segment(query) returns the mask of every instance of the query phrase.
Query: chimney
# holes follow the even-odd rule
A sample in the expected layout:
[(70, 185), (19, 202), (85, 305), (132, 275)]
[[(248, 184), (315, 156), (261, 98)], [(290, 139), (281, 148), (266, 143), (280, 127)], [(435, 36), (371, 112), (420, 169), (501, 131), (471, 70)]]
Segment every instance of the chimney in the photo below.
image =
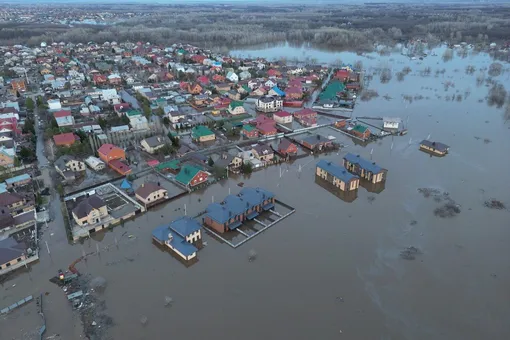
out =
[(145, 184), (146, 183), (142, 183), (141, 187), (143, 188)]

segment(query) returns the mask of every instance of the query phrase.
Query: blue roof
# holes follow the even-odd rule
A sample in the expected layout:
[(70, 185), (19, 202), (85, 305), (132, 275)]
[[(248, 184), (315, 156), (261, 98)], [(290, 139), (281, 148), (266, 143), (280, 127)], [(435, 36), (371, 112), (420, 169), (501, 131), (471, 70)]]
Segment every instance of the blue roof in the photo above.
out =
[(30, 178), (31, 177), (27, 174), (23, 174), (21, 175), (20, 175), (6, 179), (5, 182), (8, 184), (10, 184), (22, 181), (29, 180)]
[(0, 183), (0, 193), (2, 193), (7, 192), (7, 188), (5, 183)]
[(243, 199), (238, 196), (234, 195), (229, 195), (224, 199), (223, 203), (233, 214), (238, 215), (243, 214), (249, 207)]
[(212, 219), (220, 224), (222, 224), (227, 223), (229, 219), (235, 216), (233, 212), (228, 209), (228, 206), (219, 204), (220, 203), (211, 203), (213, 204), (209, 204), (206, 210), (208, 216)]
[(285, 96), (285, 92), (278, 88), (278, 86), (274, 86), (272, 89), (277, 95), (281, 96)]
[(196, 220), (186, 216), (180, 217), (182, 218), (177, 219), (170, 223), (169, 227), (178, 234), (182, 237), (185, 237), (194, 233), (200, 230), (201, 226), (200, 225)]
[(192, 255), (193, 253), (197, 252), (197, 248), (191, 244), (187, 242), (181, 237), (176, 233), (171, 230), (169, 231), (170, 235), (171, 233), (173, 237), (171, 242), (170, 243), (171, 246), (177, 250), (182, 254), (186, 256)]
[(377, 165), (376, 166), (375, 162), (371, 162), (365, 159), (360, 157), (359, 155), (356, 155), (349, 153), (344, 156), (344, 159), (351, 163), (356, 164), (365, 170), (373, 173), (374, 174), (380, 173), (383, 169)]
[(268, 191), (259, 187), (255, 188), (246, 187), (241, 190), (241, 191), (239, 195), (253, 206), (259, 205), (260, 204), (265, 200), (275, 197), (274, 193)]
[(120, 185), (120, 188), (125, 190), (127, 189), (131, 189), (132, 187), (131, 183), (126, 179), (124, 179)]
[(325, 160), (320, 160), (317, 164), (316, 166), (324, 170), (335, 177), (339, 179), (345, 183), (347, 183), (352, 180), (359, 177), (348, 172), (345, 168), (341, 166)]
[(188, 242), (176, 232), (170, 229), (169, 225), (165, 225), (157, 227), (153, 230), (152, 234), (154, 238), (161, 242), (168, 241), (170, 233), (172, 236), (172, 240), (169, 244), (178, 251), (185, 256), (191, 255), (197, 251), (197, 248)]

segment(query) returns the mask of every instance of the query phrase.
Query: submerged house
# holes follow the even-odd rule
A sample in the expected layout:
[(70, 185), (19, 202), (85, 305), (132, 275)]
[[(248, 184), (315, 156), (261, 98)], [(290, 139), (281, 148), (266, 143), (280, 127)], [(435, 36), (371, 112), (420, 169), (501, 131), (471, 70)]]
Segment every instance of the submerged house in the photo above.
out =
[(424, 151), (429, 152), (434, 155), (443, 156), (447, 154), (449, 150), (449, 146), (439, 142), (432, 142), (427, 140), (423, 140), (420, 144), (420, 149)]
[(342, 191), (351, 191), (355, 190), (359, 188), (359, 177), (348, 172), (345, 168), (341, 166), (325, 160), (320, 160), (316, 165), (316, 176), (328, 182)]
[(196, 258), (198, 249), (195, 245), (201, 241), (201, 226), (197, 221), (189, 217), (185, 216), (173, 221), (169, 224), (160, 226), (153, 230), (152, 237), (154, 241), (161, 245), (165, 245), (173, 251), (177, 255), (186, 261)]
[(350, 172), (372, 183), (378, 183), (384, 181), (386, 177), (387, 170), (380, 167), (374, 162), (372, 162), (360, 157), (360, 155), (356, 155), (349, 153), (343, 157), (343, 166)]
[(208, 206), (206, 210), (206, 214), (203, 220), (205, 225), (220, 233), (223, 233), (234, 230), (242, 225), (243, 221), (250, 220), (258, 216), (260, 212), (269, 210), (274, 208), (275, 196), (273, 193), (261, 188), (247, 188), (242, 189), (238, 195), (230, 195), (225, 198), (223, 202), (219, 203), (213, 203)]

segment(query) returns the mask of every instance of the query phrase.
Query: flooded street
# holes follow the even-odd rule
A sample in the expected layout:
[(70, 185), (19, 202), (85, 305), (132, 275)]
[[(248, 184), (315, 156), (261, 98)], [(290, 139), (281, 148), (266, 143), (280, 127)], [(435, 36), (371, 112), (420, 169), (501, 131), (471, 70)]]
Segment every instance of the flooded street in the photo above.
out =
[[(234, 177), (161, 206), (109, 232), (97, 234), (80, 244), (71, 245), (67, 242), (58, 196), (52, 196), (51, 209), (55, 219), (43, 233), (40, 260), (25, 273), (19, 272), (0, 287), (0, 308), (29, 295), (45, 294), (46, 337), (57, 333), (64, 339), (80, 339), (80, 322), (60, 288), (47, 280), (84, 254), (101, 251), (76, 265), (81, 274), (106, 278), (107, 288), (101, 297), (114, 324), (109, 331), (110, 339), (164, 339), (171, 335), (184, 338), (261, 339), (411, 339), (510, 339), (510, 324), (506, 321), (510, 310), (509, 229), (510, 211), (491, 209), (483, 205), (488, 199), (498, 199), (510, 207), (510, 193), (507, 179), (510, 166), (510, 123), (503, 122), (502, 109), (488, 106), (485, 99), (489, 87), (475, 84), (480, 68), (487, 68), (492, 61), (485, 53), (443, 62), (440, 56), (413, 61), (400, 55), (383, 56), (370, 59), (349, 53), (326, 53), (332, 60), (339, 58), (350, 64), (361, 59), (369, 75), (374, 68), (389, 65), (393, 71), (393, 80), (383, 85), (376, 74), (369, 87), (379, 92), (379, 97), (356, 104), (353, 116), (401, 117), (410, 133), (402, 137), (388, 137), (367, 146), (357, 145), (350, 139), (330, 128), (320, 128), (318, 134), (336, 136), (346, 147), (339, 152), (304, 158), (282, 166), (282, 172), (277, 165), (245, 176)], [(295, 208), (296, 212), (239, 248), (233, 249), (204, 233), (207, 246), (198, 253), (199, 262), (188, 268), (152, 244), (151, 232), (157, 226), (181, 216), (185, 205), (191, 217), (203, 210), (215, 196), (216, 203), (231, 192), (239, 193), (238, 182), (271, 190), (277, 198)], [(347, 152), (360, 155), (389, 170), (383, 192), (374, 193), (360, 187), (353, 203), (345, 202), (315, 182), (315, 163), (322, 158), (339, 163)], [(418, 142), (429, 137), (450, 146), (450, 152), (445, 158), (435, 158), (418, 150)], [(444, 204), (444, 192), (460, 208), (460, 212), (443, 218), (433, 212)], [(399, 254), (410, 245), (421, 250), (414, 261), (403, 260)], [(413, 71), (401, 82), (397, 81), (395, 74), (407, 65)], [(510, 90), (509, 71), (496, 78)], [(471, 75), (464, 74), (467, 65), (474, 65), (478, 71)], [(420, 188), (435, 189), (438, 194), (424, 195)], [(429, 66), (432, 74), (423, 77), (419, 72)], [(462, 101), (444, 99), (461, 93)], [(256, 260), (249, 262), (250, 250), (257, 252)], [(164, 306), (167, 295), (173, 299), (171, 306)], [(0, 339), (6, 326), (0, 318)], [(402, 95), (413, 96), (413, 102), (403, 101)], [(455, 83), (445, 91), (446, 81)], [(254, 58), (259, 51), (246, 51)], [(436, 69), (446, 70), (436, 76)]]

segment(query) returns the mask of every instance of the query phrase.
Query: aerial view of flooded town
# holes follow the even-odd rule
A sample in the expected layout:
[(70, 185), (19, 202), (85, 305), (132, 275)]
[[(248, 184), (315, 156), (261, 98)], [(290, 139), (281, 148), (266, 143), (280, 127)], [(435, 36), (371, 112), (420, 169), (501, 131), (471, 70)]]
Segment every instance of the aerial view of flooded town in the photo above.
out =
[(0, 267), (0, 340), (137, 339), (392, 339), (510, 339), (510, 246), (510, 121), (510, 6), (503, 3), (402, 4), (374, 3), (342, 5), (335, 1), (285, 3), (198, 1), (192, 3), (168, 1), (122, 4), (107, 0), (72, 4), (0, 3)]

